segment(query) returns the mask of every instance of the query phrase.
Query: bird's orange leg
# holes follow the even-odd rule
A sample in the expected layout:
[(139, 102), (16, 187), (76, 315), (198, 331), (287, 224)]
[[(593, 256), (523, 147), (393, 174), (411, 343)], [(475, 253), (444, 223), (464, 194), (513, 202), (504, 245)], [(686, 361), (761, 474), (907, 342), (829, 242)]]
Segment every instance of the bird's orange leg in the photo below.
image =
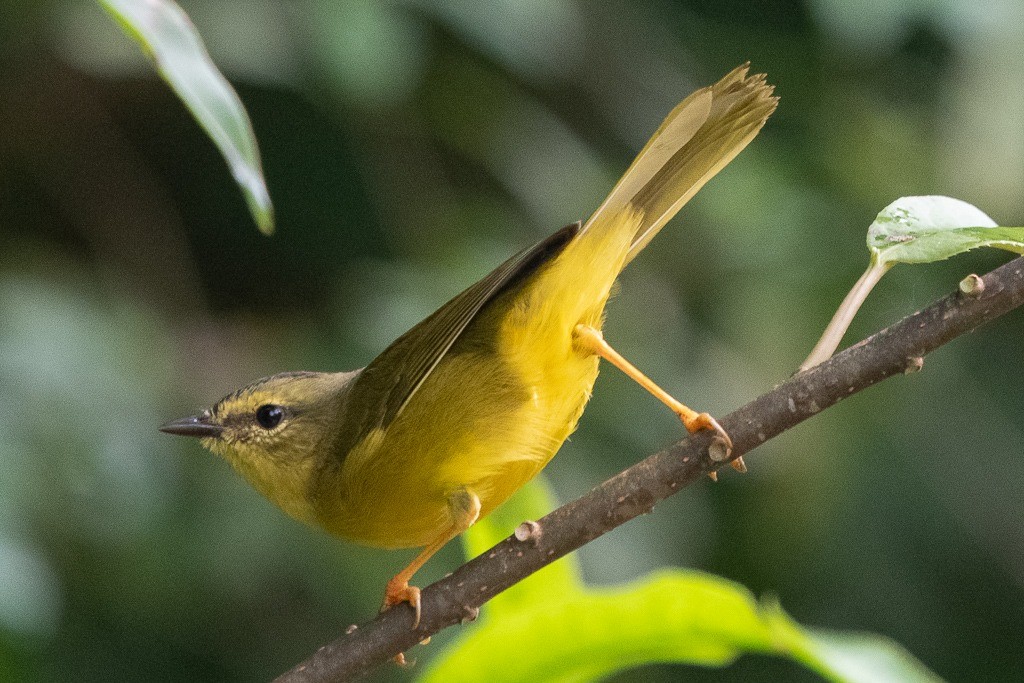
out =
[[(421, 551), (412, 562), (390, 580), (387, 584), (381, 612), (402, 602), (408, 602), (414, 609), (413, 629), (418, 627), (421, 615), (420, 588), (409, 585), (409, 580), (429, 559), (434, 554), (455, 537), (467, 529), (479, 518), (481, 507), (480, 499), (476, 494), (465, 489), (460, 489), (449, 496), (448, 502), (451, 513), (451, 524), (443, 533)], [(398, 663), (405, 664), (404, 655), (400, 654), (395, 658)]]
[[(731, 438), (712, 416), (707, 413), (698, 413), (677, 400), (656, 384), (610, 346), (604, 339), (601, 331), (593, 327), (580, 324), (574, 328), (574, 340), (578, 348), (601, 357), (608, 361), (635, 381), (679, 416), (688, 432), (693, 433), (699, 430), (713, 430), (725, 443), (727, 450), (731, 450), (732, 446)], [(732, 466), (740, 472), (747, 471), (741, 456), (731, 462)], [(709, 476), (717, 480), (715, 473), (711, 472)]]

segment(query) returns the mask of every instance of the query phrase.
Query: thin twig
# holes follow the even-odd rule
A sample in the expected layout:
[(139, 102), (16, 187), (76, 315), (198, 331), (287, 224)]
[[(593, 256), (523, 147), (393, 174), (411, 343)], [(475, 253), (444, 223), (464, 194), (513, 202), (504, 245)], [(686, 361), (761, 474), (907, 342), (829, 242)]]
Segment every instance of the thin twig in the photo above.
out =
[[(675, 493), (726, 463), (712, 461), (707, 454), (711, 435), (702, 432), (644, 460), (613, 477), (579, 499), (557, 509), (538, 522), (543, 533), (523, 542), (512, 536), (422, 591), (422, 619), (417, 629), (411, 629), (413, 614), (409, 606), (394, 607), (358, 628), (353, 628), (277, 679), (279, 683), (305, 683), (349, 680), (365, 673), (440, 630), (472, 616), (483, 603), (539, 569), (631, 519), (652, 509), (655, 503)], [(771, 438), (853, 394), (891, 376), (919, 370), (925, 354), (1024, 303), (1024, 258), (1019, 258), (985, 275), (982, 295), (974, 297), (955, 292), (809, 370), (799, 374), (719, 421), (734, 440), (733, 458), (739, 457)]]

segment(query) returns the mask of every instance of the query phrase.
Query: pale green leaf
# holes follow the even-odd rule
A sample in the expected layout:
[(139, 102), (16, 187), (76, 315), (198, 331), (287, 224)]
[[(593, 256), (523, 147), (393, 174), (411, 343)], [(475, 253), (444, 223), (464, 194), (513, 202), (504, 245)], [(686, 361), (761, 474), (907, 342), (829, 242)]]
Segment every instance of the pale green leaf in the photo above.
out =
[[(697, 571), (663, 570), (620, 587), (592, 588), (583, 584), (575, 556), (569, 555), (521, 582), (485, 605), (480, 621), (470, 626), (428, 665), (420, 680), (430, 683), (443, 681), (524, 680), (543, 682), (577, 682), (598, 680), (617, 671), (652, 663), (667, 662), (723, 667), (745, 653), (787, 657), (815, 671), (828, 680), (859, 683), (869, 681), (936, 681), (918, 661), (886, 638), (867, 635), (846, 635), (803, 629), (771, 601), (761, 604), (741, 585)], [(520, 491), (502, 507), (473, 526), (464, 536), (468, 558), (485, 552), (508, 536), (523, 520), (537, 520), (557, 505), (545, 482), (540, 477)]]
[(835, 679), (856, 683), (873, 683), (881, 681), (899, 681), (929, 683), (936, 683), (943, 680), (928, 669), (901, 646), (888, 638), (873, 634), (850, 633), (842, 634), (810, 629), (805, 632), (810, 642), (810, 651), (819, 661), (826, 662)]
[(741, 585), (695, 571), (662, 570), (620, 588), (586, 588), (566, 594), (553, 593), (537, 597), (541, 600), (473, 626), (427, 667), (420, 682), (499, 680), (527, 680), (540, 683), (596, 681), (615, 672), (652, 663), (677, 663), (710, 667), (726, 666), (745, 653), (787, 657), (821, 674), (825, 679), (846, 682), (933, 682), (938, 679), (909, 654), (885, 638), (805, 631), (772, 603), (762, 605)]
[(886, 272), (898, 263), (927, 263), (948, 258), (979, 247), (994, 247), (1024, 255), (1024, 227), (1000, 227), (986, 214), (967, 202), (944, 196), (911, 196), (898, 199), (883, 209), (869, 228), (867, 238), (870, 259), (868, 267), (842, 303), (814, 348), (798, 370), (804, 371), (830, 358), (838, 347), (855, 315), (872, 289)]
[(772, 632), (774, 640), (779, 650), (818, 673), (826, 679), (846, 683), (885, 683), (889, 682), (934, 683), (941, 680), (910, 653), (887, 637), (866, 633), (845, 633), (802, 627), (786, 614), (776, 602), (769, 600), (762, 603), (762, 616)]
[(198, 33), (186, 14), (172, 0), (99, 0), (100, 4), (114, 17), (125, 32), (140, 45), (147, 57), (153, 61), (159, 74), (173, 89), (220, 150), (245, 197), (250, 210), (260, 230), (269, 235), (274, 229), (273, 209), (263, 174), (256, 141), (248, 115), (234, 90), (212, 62)]
[(1024, 253), (1024, 227), (1000, 227), (982, 211), (964, 201), (942, 196), (917, 196), (898, 199), (880, 212), (868, 230), (867, 244), (873, 259), (880, 264), (907, 263), (925, 263), (944, 259), (969, 250), (987, 246), (1005, 249), (1017, 253)]
[(623, 669), (654, 662), (683, 662), (712, 666), (726, 665), (744, 652), (773, 652), (774, 647), (769, 629), (759, 616), (757, 604), (742, 587), (702, 574), (664, 570), (623, 588), (579, 591), (566, 596), (555, 593), (542, 596), (542, 601), (473, 627), (426, 669), (422, 682), (499, 680), (546, 681), (590, 681)]

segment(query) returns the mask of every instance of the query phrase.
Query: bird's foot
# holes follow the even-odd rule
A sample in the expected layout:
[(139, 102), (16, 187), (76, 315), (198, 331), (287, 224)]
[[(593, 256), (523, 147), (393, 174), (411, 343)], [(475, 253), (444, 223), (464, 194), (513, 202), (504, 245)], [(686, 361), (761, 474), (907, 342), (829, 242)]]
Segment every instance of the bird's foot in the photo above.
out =
[(395, 576), (387, 585), (381, 610), (382, 612), (396, 605), (404, 602), (410, 604), (414, 611), (414, 617), (412, 628), (415, 629), (419, 626), (421, 615), (421, 604), (420, 589), (414, 586), (410, 586), (407, 581)]
[[(691, 415), (681, 414), (680, 417), (689, 433), (694, 433), (701, 430), (715, 431), (716, 436), (709, 450), (713, 460), (722, 461), (728, 458), (731, 453), (733, 446), (731, 438), (714, 417), (707, 413), (698, 413)], [(742, 456), (730, 461), (731, 466), (739, 472), (744, 473), (748, 470)], [(708, 474), (713, 481), (717, 481), (717, 473), (713, 471)]]
[[(394, 577), (387, 585), (383, 602), (381, 612), (403, 602), (411, 605), (414, 611), (414, 616), (412, 628), (416, 629), (420, 623), (421, 611), (421, 604), (420, 589), (414, 586), (410, 586), (407, 581), (403, 580), (399, 577)], [(414, 662), (407, 661), (404, 653), (398, 653), (393, 659), (399, 666), (411, 666)]]

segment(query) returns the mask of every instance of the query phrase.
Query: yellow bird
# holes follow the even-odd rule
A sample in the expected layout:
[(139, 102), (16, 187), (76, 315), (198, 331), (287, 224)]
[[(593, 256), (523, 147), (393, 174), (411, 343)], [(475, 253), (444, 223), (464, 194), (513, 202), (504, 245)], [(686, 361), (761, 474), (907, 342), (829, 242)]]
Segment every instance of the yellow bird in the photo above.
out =
[(683, 100), (667, 117), (602, 204), (585, 223), (570, 225), (511, 258), (403, 335), (362, 370), (338, 373), (290, 372), (261, 379), (229, 395), (201, 414), (164, 424), (164, 432), (201, 438), (202, 445), (223, 457), (260, 492), (293, 517), (347, 540), (383, 548), (424, 547), (423, 551), (387, 584), (383, 608), (409, 601), (420, 618), (419, 590), (408, 582), (433, 553), (499, 505), (540, 471), (572, 432), (590, 396), (602, 356), (627, 373), (679, 415), (687, 430), (714, 429), (729, 447), (729, 438), (710, 415), (693, 411), (672, 398), (615, 352), (601, 337), (604, 308), (618, 274), (694, 194), (754, 138), (778, 103), (763, 75), (748, 76), (746, 64)]

